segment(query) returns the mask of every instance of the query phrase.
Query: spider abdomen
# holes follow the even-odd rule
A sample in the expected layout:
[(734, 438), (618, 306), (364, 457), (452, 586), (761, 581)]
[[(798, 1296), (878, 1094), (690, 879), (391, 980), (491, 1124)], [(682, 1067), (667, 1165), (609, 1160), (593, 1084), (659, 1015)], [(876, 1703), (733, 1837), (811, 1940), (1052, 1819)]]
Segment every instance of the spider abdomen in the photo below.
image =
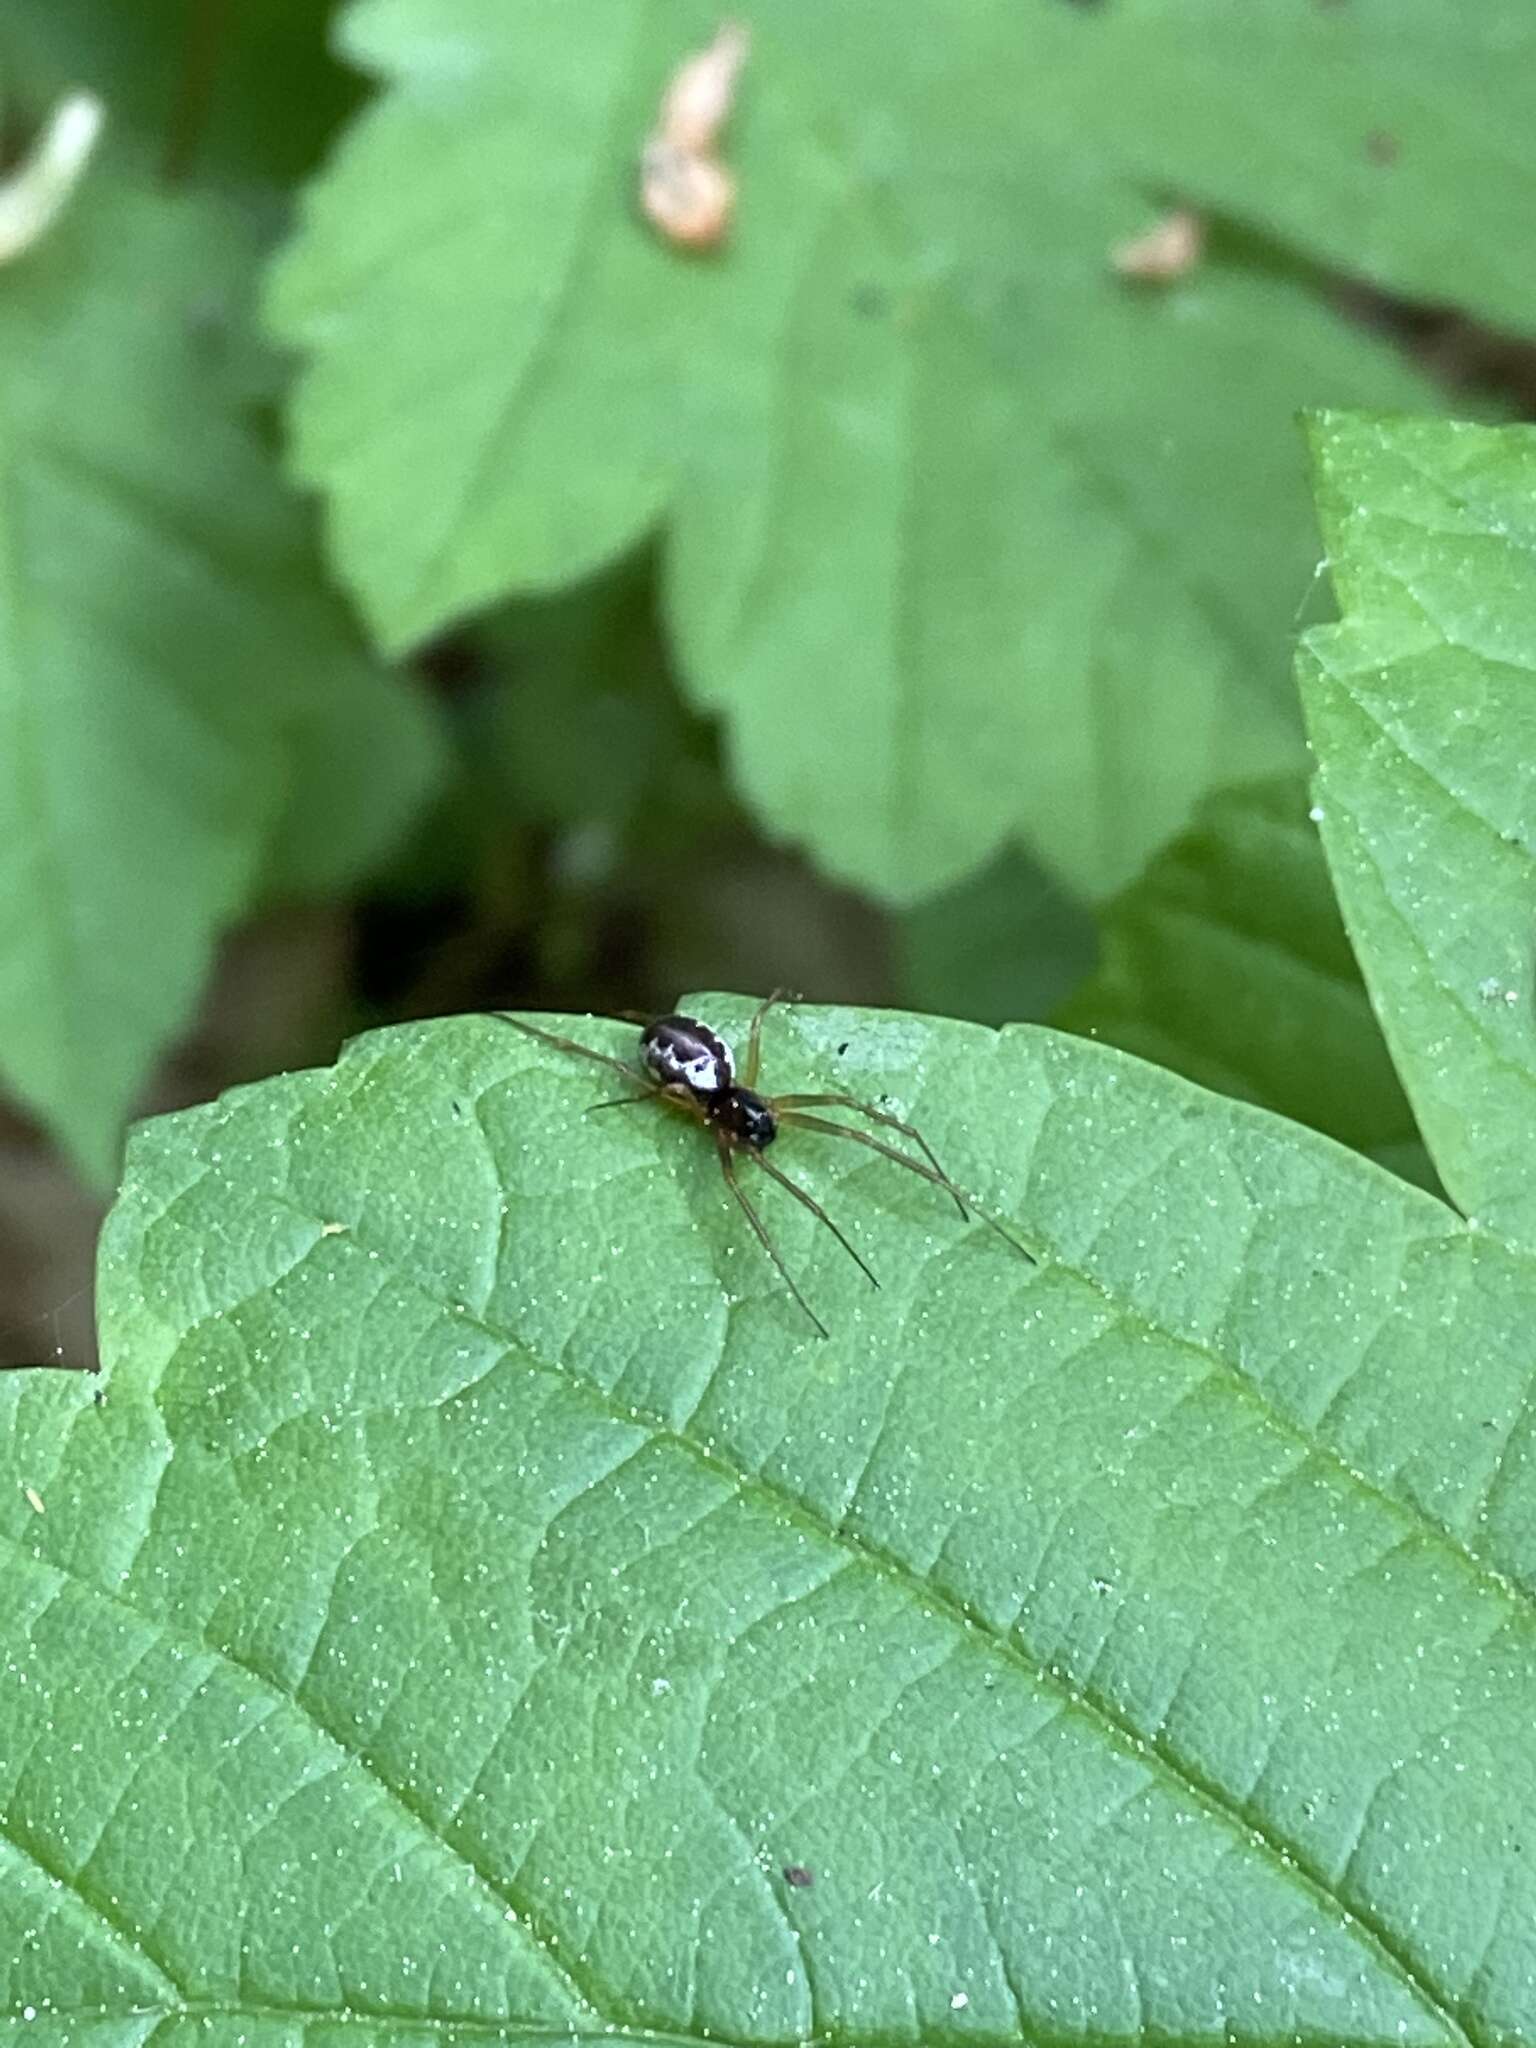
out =
[(680, 1014), (662, 1017), (647, 1027), (641, 1041), (641, 1058), (649, 1074), (663, 1087), (682, 1088), (700, 1098), (722, 1095), (733, 1087), (734, 1065), (730, 1049), (716, 1033), (697, 1020)]

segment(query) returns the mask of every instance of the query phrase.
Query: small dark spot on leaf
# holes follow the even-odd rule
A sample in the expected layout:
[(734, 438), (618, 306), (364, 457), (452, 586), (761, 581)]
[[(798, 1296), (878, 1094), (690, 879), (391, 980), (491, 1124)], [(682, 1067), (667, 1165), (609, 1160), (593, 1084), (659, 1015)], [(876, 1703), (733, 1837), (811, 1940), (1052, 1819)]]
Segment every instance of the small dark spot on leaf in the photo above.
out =
[(850, 304), (853, 311), (863, 318), (877, 318), (888, 311), (890, 302), (888, 293), (876, 284), (857, 284), (850, 293)]
[(796, 1864), (790, 1864), (783, 1867), (782, 1874), (785, 1883), (793, 1888), (810, 1888), (814, 1883), (814, 1874), (809, 1868)]
[(456, 1100), (451, 1100), (451, 1107), (453, 1114), (457, 1117), (461, 1117), (464, 1113), (462, 1105)]
[(1091, 1582), (1093, 1590), (1102, 1597), (1113, 1590), (1113, 1581), (1097, 1575)]
[(845, 1055), (848, 1049), (849, 1041), (844, 1041), (837, 1047), (837, 1052), (839, 1056)]
[(1397, 138), (1386, 130), (1376, 130), (1367, 135), (1365, 145), (1367, 157), (1372, 163), (1388, 168), (1397, 162), (1400, 148)]

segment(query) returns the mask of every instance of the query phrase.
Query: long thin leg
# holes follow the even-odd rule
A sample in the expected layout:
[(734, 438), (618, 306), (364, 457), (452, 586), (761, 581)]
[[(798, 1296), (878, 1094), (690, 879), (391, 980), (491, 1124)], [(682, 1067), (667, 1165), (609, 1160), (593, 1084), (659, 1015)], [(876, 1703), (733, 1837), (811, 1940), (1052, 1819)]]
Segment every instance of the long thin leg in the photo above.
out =
[(644, 1093), (627, 1095), (590, 1105), (584, 1114), (590, 1114), (602, 1109), (641, 1103), (660, 1102), (663, 1107), (682, 1112), (695, 1122), (708, 1123), (707, 1113), (695, 1098), (675, 1085), (646, 1084), (643, 1077), (631, 1070), (626, 1070), (629, 1079), (641, 1083)]
[(588, 1058), (619, 1073), (630, 1082), (642, 1080), (643, 1076), (629, 1063), (568, 1038), (554, 1034), (505, 1012), (493, 1011), (487, 1014), (510, 1025), (517, 1030), (558, 1050)]
[(826, 1226), (877, 1289), (880, 1284), (877, 1277), (828, 1213), (800, 1186), (758, 1151), (753, 1155), (765, 1173), (784, 1188)]
[(827, 1339), (830, 1333), (811, 1307), (784, 1263), (749, 1198), (737, 1179), (730, 1141), (724, 1132), (716, 1132), (716, 1141), (722, 1172), (729, 1188), (742, 1209), (753, 1231), (796, 1301), (823, 1338)]
[(770, 1107), (776, 1111), (783, 1107), (788, 1109), (841, 1106), (866, 1116), (878, 1123), (901, 1133), (916, 1143), (930, 1164), (945, 1180), (962, 1216), (966, 1217), (968, 1212), (960, 1191), (949, 1181), (929, 1144), (916, 1127), (851, 1095), (835, 1094), (790, 1094), (771, 1099)]
[[(779, 1114), (782, 1123), (841, 1137), (859, 1144), (904, 1167), (959, 1199), (959, 1191), (943, 1172), (928, 1166), (869, 1134), (831, 1120), (791, 1108)], [(978, 1212), (991, 1227), (1033, 1265), (1039, 1262), (997, 1219), (978, 1207)]]
[(749, 1089), (755, 1089), (760, 1063), (762, 1025), (767, 1012), (777, 1003), (786, 999), (787, 992), (782, 989), (775, 989), (759, 1004), (750, 1021), (747, 1051), (741, 1078), (742, 1085)]

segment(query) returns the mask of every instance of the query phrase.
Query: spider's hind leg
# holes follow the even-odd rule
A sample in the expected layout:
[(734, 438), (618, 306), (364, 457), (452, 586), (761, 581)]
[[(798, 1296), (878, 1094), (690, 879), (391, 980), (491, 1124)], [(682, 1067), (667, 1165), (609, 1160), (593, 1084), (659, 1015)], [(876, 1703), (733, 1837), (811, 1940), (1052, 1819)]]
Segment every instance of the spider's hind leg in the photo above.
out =
[(860, 1114), (911, 1139), (920, 1149), (933, 1170), (955, 1201), (963, 1218), (968, 1217), (968, 1210), (960, 1190), (945, 1173), (931, 1147), (915, 1126), (851, 1095), (840, 1093), (818, 1093), (814, 1094), (790, 1094), (774, 1098), (770, 1106), (777, 1110), (839, 1106)]
[[(775, 1105), (780, 1122), (789, 1126), (809, 1129), (827, 1135), (835, 1135), (860, 1145), (903, 1167), (948, 1193), (965, 1210), (965, 1200), (960, 1189), (939, 1169), (912, 1157), (871, 1134), (797, 1108), (784, 1109)], [(1037, 1258), (995, 1217), (971, 1199), (971, 1205), (988, 1225), (1033, 1266), (1038, 1264)], [(789, 1098), (778, 1098), (779, 1106)]]

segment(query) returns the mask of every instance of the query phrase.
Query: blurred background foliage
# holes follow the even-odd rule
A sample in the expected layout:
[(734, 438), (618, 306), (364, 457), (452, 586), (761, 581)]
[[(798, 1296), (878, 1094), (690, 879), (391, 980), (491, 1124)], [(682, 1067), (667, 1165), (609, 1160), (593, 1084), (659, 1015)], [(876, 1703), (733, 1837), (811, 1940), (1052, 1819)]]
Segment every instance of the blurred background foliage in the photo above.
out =
[[(754, 41), (723, 145), (742, 195), (729, 238), (704, 254), (668, 244), (635, 205), (636, 161), (670, 76), (720, 23), (706, 7), (506, 0), (11, 0), (0, 20), (0, 148), (12, 176), (65, 91), (87, 87), (107, 106), (105, 140), (60, 221), (0, 273), (0, 1292), (0, 1359), (90, 1362), (90, 1246), (128, 1117), (317, 1059), (369, 1024), (474, 1008), (663, 1009), (687, 988), (767, 989), (1088, 1032), (1309, 1123), (1419, 1179), (1428, 1170), (1340, 926), (1311, 821), (1289, 659), (1298, 622), (1326, 610), (1295, 410), (1316, 403), (1525, 414), (1536, 395), (1536, 159), (1529, 146), (1536, 24), (1513, 2), (1460, 17), (1431, 0), (954, 0), (915, 38), (858, 0), (742, 8)], [(1177, 275), (1132, 278), (1115, 259), (1178, 203), (1199, 214), (1203, 243)]]

